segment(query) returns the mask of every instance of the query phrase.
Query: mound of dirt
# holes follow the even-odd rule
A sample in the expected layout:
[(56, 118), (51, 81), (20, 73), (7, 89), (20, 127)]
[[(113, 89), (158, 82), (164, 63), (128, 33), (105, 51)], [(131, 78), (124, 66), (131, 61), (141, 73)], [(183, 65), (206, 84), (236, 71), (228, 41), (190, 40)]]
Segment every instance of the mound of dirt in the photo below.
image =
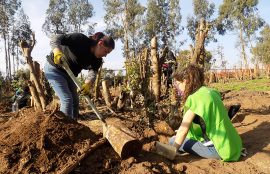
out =
[(33, 109), (27, 109), (19, 113), (19, 116), (8, 121), (2, 124), (0, 130), (0, 173), (55, 173), (59, 172), (79, 157), (93, 142), (97, 141), (98, 137), (87, 127), (80, 124), (75, 121), (64, 116), (63, 112), (57, 112), (51, 115), (38, 112), (39, 113), (33, 112)]

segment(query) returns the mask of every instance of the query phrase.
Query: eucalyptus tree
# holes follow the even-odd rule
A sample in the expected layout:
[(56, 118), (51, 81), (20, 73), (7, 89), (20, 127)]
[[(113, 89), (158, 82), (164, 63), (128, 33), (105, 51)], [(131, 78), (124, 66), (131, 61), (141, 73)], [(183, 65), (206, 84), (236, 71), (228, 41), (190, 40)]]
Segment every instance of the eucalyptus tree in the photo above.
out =
[(208, 0), (193, 0), (193, 8), (194, 16), (189, 16), (187, 19), (187, 25), (188, 33), (190, 37), (193, 42), (194, 43), (190, 45), (191, 49), (191, 60), (189, 60), (193, 63), (197, 63), (203, 66), (206, 64), (209, 64), (210, 59), (206, 59), (206, 55), (205, 45), (211, 41), (216, 41), (215, 37), (214, 36), (216, 32), (216, 24), (215, 19), (213, 16), (215, 9), (215, 4), (211, 2), (210, 4)]
[[(86, 25), (90, 22), (87, 20), (93, 16), (93, 7), (91, 3), (90, 4), (88, 0), (68, 0), (68, 12), (67, 10), (68, 16), (68, 21), (70, 22), (71, 26), (71, 31), (76, 32), (84, 32), (85, 25)], [(90, 28), (86, 28), (87, 31)]]
[(239, 34), (240, 41), (241, 45), (241, 53), (246, 67), (248, 66), (247, 59), (245, 37), (246, 39), (247, 37), (251, 44), (251, 36), (253, 36), (257, 30), (259, 30), (264, 24), (264, 23), (263, 19), (259, 16), (257, 12), (258, 12), (257, 6), (258, 4), (258, 0), (224, 0), (222, 5), (220, 6), (219, 11), (219, 16), (221, 23), (225, 29), (233, 31), (237, 31)]
[(176, 40), (177, 36), (181, 33), (182, 29), (180, 26), (181, 21), (182, 17), (180, 11), (180, 0), (149, 0), (147, 6), (147, 12), (145, 21), (145, 42), (150, 44), (150, 40), (155, 36), (158, 38), (158, 42), (162, 42), (161, 47), (163, 47), (167, 46), (172, 48), (176, 44)]
[(42, 27), (43, 31), (49, 36), (51, 34), (60, 33), (64, 33), (68, 31), (70, 26), (70, 24), (67, 19), (67, 14), (66, 16), (68, 6), (67, 5), (67, 1), (65, 0), (50, 0), (48, 9), (46, 11), (46, 16), (45, 21)]
[(266, 65), (266, 64), (270, 64), (270, 26), (268, 25), (266, 25), (260, 33), (260, 36), (258, 41), (253, 49), (253, 54), (254, 52), (255, 56), (258, 60), (260, 62)]
[(8, 78), (11, 78), (11, 70), (10, 51), (9, 49), (10, 45), (10, 29), (11, 27), (14, 22), (14, 16), (21, 5), (21, 1), (19, 0), (1, 0), (0, 3), (0, 33), (1, 37), (4, 41), (5, 58), (6, 68), (6, 74)]
[[(209, 23), (209, 24), (213, 25), (213, 24), (215, 20), (213, 15), (215, 11), (215, 4), (213, 3), (209, 3), (209, 1), (207, 0), (193, 0), (193, 11), (194, 15), (192, 16), (188, 16), (187, 19), (187, 26), (188, 34), (193, 42), (195, 42), (196, 36), (196, 30), (198, 27), (200, 23), (200, 20), (203, 19)], [(214, 33), (213, 33), (215, 28), (213, 26), (206, 39), (206, 43), (208, 43), (210, 38), (214, 41), (213, 37)], [(211, 33), (212, 31), (212, 35)]]
[[(30, 41), (32, 30), (31, 30), (29, 18), (25, 13), (23, 9), (20, 9), (18, 15), (17, 13), (16, 19), (12, 27), (11, 34), (12, 32), (11, 39), (11, 53), (13, 57), (13, 70), (14, 72), (18, 70), (19, 63), (23, 61), (19, 61), (19, 56), (21, 53), (21, 51), (19, 49), (19, 42), (22, 40), (28, 40)], [(16, 62), (15, 60), (16, 58)]]
[(104, 4), (105, 12), (106, 12), (104, 18), (107, 28), (106, 27), (107, 32), (113, 36), (114, 38), (119, 39), (124, 43), (124, 54), (127, 59), (132, 55), (129, 54), (131, 54), (130, 50), (133, 50), (133, 53), (136, 54), (136, 48), (139, 47), (142, 35), (141, 32), (142, 32), (141, 28), (142, 24), (142, 17), (144, 13), (145, 8), (140, 4), (138, 0), (103, 0)]

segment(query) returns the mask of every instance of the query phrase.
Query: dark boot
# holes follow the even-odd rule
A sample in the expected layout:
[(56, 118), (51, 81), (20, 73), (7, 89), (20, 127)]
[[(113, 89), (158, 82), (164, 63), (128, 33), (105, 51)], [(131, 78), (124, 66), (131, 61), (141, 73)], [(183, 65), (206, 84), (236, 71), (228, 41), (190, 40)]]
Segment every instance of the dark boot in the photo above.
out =
[(240, 104), (236, 104), (238, 105), (234, 105), (230, 106), (228, 113), (228, 115), (231, 121), (232, 119), (239, 110), (241, 106)]

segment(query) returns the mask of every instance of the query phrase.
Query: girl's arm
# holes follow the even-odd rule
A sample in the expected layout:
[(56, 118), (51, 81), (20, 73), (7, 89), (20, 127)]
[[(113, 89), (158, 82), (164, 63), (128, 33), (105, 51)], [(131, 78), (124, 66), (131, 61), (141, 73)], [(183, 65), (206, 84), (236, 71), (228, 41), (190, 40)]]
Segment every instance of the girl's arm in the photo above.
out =
[(193, 120), (195, 116), (195, 113), (190, 110), (188, 110), (185, 114), (183, 118), (182, 122), (179, 129), (178, 129), (175, 140), (174, 146), (178, 148), (179, 149), (185, 139), (190, 127)]

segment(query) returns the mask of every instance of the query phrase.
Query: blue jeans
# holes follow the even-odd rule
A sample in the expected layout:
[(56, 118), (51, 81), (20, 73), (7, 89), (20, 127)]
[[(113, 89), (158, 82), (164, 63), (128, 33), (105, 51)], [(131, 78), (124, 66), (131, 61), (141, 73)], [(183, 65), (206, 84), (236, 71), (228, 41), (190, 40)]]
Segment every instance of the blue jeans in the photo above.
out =
[[(215, 145), (208, 146), (204, 146), (201, 142), (186, 138), (182, 144), (179, 150), (182, 151), (187, 152), (191, 154), (197, 155), (205, 158), (220, 159), (222, 159), (221, 158), (217, 152), (214, 146)], [(169, 139), (169, 144), (173, 145), (172, 144), (175, 142), (175, 136), (174, 136)]]
[(44, 68), (45, 76), (54, 90), (56, 94), (60, 99), (60, 105), (61, 103), (60, 109), (63, 113), (72, 118), (75, 119), (78, 117), (79, 111), (79, 99), (77, 91), (77, 87), (68, 74), (64, 72), (56, 67), (53, 66), (48, 62), (47, 61)]

